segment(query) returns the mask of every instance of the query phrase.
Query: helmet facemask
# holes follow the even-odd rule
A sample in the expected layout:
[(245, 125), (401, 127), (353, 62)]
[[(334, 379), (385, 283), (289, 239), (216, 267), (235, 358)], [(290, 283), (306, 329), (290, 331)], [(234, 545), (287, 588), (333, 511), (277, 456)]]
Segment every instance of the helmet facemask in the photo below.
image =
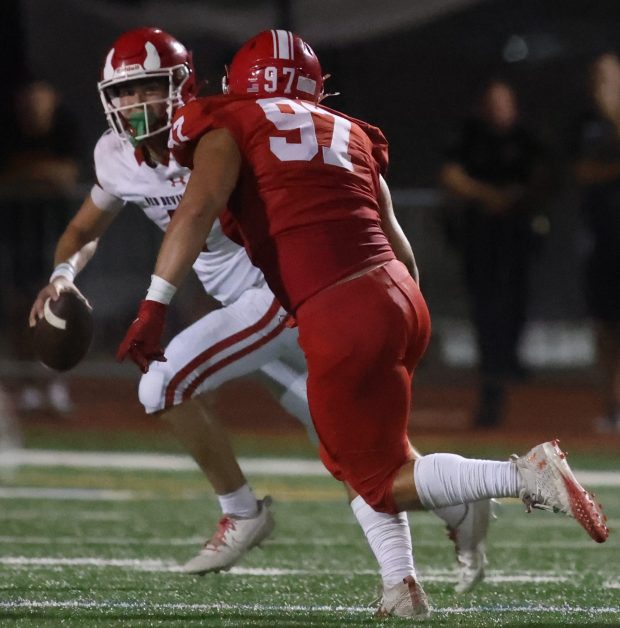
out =
[[(155, 71), (129, 71), (98, 83), (98, 88), (108, 124), (115, 134), (135, 146), (146, 139), (168, 131), (171, 127), (174, 113), (183, 103), (182, 95), (184, 86), (190, 77), (190, 71), (184, 63), (176, 66)], [(128, 104), (122, 104), (121, 89), (131, 84), (157, 82), (164, 84), (161, 97)], [(161, 115), (156, 114), (156, 109), (163, 109)]]

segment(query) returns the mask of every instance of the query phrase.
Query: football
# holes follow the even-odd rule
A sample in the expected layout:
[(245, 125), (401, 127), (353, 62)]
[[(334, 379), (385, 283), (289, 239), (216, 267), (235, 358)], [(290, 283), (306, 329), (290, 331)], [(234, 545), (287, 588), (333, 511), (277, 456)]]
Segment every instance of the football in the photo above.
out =
[(90, 309), (74, 292), (61, 292), (58, 299), (54, 301), (47, 299), (44, 306), (44, 316), (38, 320), (34, 328), (33, 347), (38, 359), (46, 366), (57, 371), (65, 371), (71, 369), (81, 361), (86, 354), (91, 344), (93, 333), (93, 321)]

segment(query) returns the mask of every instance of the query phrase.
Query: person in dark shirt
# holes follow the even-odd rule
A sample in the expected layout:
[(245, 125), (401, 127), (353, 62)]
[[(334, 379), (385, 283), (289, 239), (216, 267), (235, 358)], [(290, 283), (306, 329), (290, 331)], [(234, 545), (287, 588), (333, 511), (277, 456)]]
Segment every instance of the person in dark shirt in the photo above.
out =
[[(22, 360), (33, 359), (30, 330), (24, 323), (32, 298), (48, 272), (50, 249), (68, 217), (79, 176), (79, 131), (72, 113), (65, 107), (59, 90), (47, 81), (29, 79), (19, 86), (13, 96), (13, 107), (7, 123), (0, 138), (0, 210), (4, 226), (0, 234), (0, 270), (6, 287), (0, 296), (0, 327), (7, 326), (13, 357)], [(72, 404), (66, 382), (60, 378), (54, 377), (44, 382), (43, 390), (37, 381), (25, 381), (16, 404), (19, 411), (24, 413), (49, 409), (55, 414), (64, 414), (70, 411)]]
[(476, 425), (486, 427), (497, 425), (501, 421), (505, 403), (506, 383), (512, 379), (523, 379), (525, 372), (518, 359), (518, 345), (525, 323), (528, 298), (528, 272), (531, 250), (532, 195), (539, 169), (541, 148), (537, 140), (520, 122), (516, 98), (513, 88), (505, 81), (493, 80), (484, 89), (477, 115), (466, 120), (456, 140), (449, 149), (439, 177), (442, 185), (459, 200), (461, 214), (459, 248), (462, 257), (466, 286), (469, 296), (479, 355), (480, 385), (479, 405), (475, 419)]
[(589, 313), (594, 322), (597, 341), (598, 362), (601, 374), (602, 394), (604, 413), (596, 427), (603, 432), (620, 431), (620, 60), (615, 53), (605, 53), (597, 58), (591, 68), (589, 92), (591, 97), (592, 107), (581, 115), (577, 125), (574, 170), (576, 181), (583, 187), (582, 208), (584, 221), (590, 237), (585, 273), (585, 294)]
[(78, 134), (74, 118), (64, 106), (60, 94), (56, 88), (48, 82), (40, 80), (32, 80), (21, 85), (16, 91), (11, 122), (7, 126), (0, 141), (2, 145), (0, 157), (0, 183), (19, 192), (26, 188), (29, 193), (36, 192), (39, 196), (54, 197), (73, 192), (78, 179)]

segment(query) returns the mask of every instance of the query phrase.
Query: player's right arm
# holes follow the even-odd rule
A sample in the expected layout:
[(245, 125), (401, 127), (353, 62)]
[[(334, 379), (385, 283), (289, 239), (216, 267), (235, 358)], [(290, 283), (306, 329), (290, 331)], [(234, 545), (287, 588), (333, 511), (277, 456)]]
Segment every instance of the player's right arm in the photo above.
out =
[(90, 194), (83, 202), (80, 208), (68, 225), (58, 241), (55, 251), (54, 260), (55, 269), (48, 284), (39, 292), (32, 306), (29, 317), (29, 325), (34, 326), (37, 319), (42, 317), (45, 301), (49, 298), (56, 300), (61, 292), (66, 290), (73, 291), (87, 302), (85, 298), (74, 284), (73, 279), (87, 264), (93, 256), (96, 250), (99, 237), (105, 232), (117, 215), (118, 211), (105, 210), (97, 207)]

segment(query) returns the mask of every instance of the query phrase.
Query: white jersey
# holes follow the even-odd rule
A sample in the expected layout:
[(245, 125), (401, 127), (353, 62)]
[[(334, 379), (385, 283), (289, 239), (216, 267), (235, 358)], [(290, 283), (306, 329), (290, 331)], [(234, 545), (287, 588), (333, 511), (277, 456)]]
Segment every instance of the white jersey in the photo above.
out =
[[(190, 175), (190, 170), (179, 165), (171, 155), (168, 165), (159, 164), (154, 168), (143, 162), (139, 162), (132, 146), (119, 138), (109, 130), (99, 139), (94, 152), (95, 167), (98, 184), (91, 193), (94, 203), (102, 209), (112, 209), (130, 202), (140, 207), (149, 219), (165, 231), (182, 197)], [(216, 221), (201, 253), (194, 264), (193, 268), (206, 291), (224, 305), (235, 302), (246, 289), (264, 285), (264, 278), (260, 270), (252, 264), (245, 250), (223, 234), (219, 221)]]

